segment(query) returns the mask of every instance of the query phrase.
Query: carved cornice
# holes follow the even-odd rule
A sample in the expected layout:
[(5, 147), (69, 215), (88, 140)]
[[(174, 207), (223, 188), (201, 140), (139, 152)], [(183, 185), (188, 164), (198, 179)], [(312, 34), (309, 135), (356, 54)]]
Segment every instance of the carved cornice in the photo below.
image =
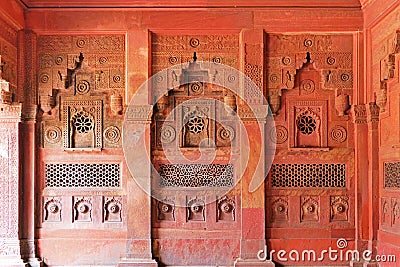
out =
[(265, 121), (267, 116), (268, 116), (268, 106), (266, 105), (254, 105), (256, 106), (247, 107), (239, 106), (238, 112), (238, 116), (243, 120), (258, 120)]
[(126, 113), (125, 120), (134, 122), (135, 121), (147, 122), (151, 122), (151, 119), (153, 111), (153, 106), (151, 105), (129, 105), (127, 108)]
[(10, 105), (4, 104), (0, 104), (0, 122), (17, 122), (21, 121), (22, 109), (22, 104), (20, 103), (14, 103)]

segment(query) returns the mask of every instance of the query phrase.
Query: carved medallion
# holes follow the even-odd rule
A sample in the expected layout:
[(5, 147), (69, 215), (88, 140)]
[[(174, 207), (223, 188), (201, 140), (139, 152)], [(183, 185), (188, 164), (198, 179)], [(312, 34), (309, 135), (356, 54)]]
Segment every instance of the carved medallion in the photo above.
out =
[(286, 142), (288, 138), (288, 131), (284, 126), (278, 125), (274, 127), (273, 127), (270, 132), (270, 137), (271, 141), (277, 144), (281, 144)]
[(104, 138), (106, 142), (113, 144), (118, 143), (121, 137), (121, 134), (119, 128), (115, 126), (110, 126), (106, 128), (104, 132)]
[(347, 137), (347, 132), (345, 128), (345, 127), (339, 125), (335, 125), (337, 126), (332, 127), (329, 135), (330, 139), (336, 143), (342, 143), (346, 141)]
[(218, 129), (218, 136), (220, 140), (226, 142), (233, 141), (235, 137), (235, 132), (233, 128), (229, 126), (224, 126)]
[(45, 129), (45, 135), (44, 133), (45, 140), (49, 143), (54, 144), (60, 142), (62, 137), (62, 133), (60, 128), (56, 126), (50, 126)]
[(82, 81), (78, 81), (76, 85), (76, 93), (82, 95), (87, 94), (90, 90), (90, 84), (89, 82), (85, 80), (80, 80)]
[(190, 39), (190, 43), (189, 41), (191, 47), (195, 48), (199, 46), (200, 44), (200, 40), (196, 38), (194, 38)]
[(171, 143), (175, 140), (176, 136), (176, 134), (175, 129), (171, 126), (167, 125), (163, 125), (161, 129), (160, 138), (162, 143)]
[(305, 94), (309, 94), (313, 93), (315, 89), (315, 85), (313, 81), (309, 79), (304, 79), (306, 80), (301, 81), (300, 88), (302, 93)]

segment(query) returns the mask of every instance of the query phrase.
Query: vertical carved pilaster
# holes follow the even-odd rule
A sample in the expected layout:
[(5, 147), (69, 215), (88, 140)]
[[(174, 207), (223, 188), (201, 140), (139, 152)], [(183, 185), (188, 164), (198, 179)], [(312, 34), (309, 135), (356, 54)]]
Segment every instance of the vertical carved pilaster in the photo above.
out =
[[(152, 259), (151, 240), (151, 197), (144, 192), (150, 192), (151, 170), (150, 162), (147, 153), (137, 153), (137, 151), (143, 151), (149, 148), (150, 142), (150, 125), (152, 116), (153, 106), (144, 104), (140, 105), (135, 105), (131, 104), (127, 107), (123, 133), (126, 151), (125, 156), (128, 167), (132, 175), (142, 190), (134, 183), (128, 183), (127, 190), (131, 192), (135, 192), (135, 194), (128, 194), (127, 199), (128, 206), (125, 210), (140, 210), (141, 216), (137, 216), (130, 213), (127, 214), (127, 237), (126, 256), (119, 261), (118, 267), (142, 266), (157, 266), (157, 262)], [(141, 162), (141, 168), (132, 168), (132, 162)]]
[(19, 211), (19, 182), (20, 178), (19, 167), (20, 162), (19, 153), (19, 124), (21, 117), (21, 104), (0, 104), (0, 148), (2, 153), (0, 153), (0, 183), (0, 265), (11, 266), (24, 266), (21, 257), (21, 253), (19, 235), (19, 226), (20, 222)]
[(250, 104), (263, 104), (264, 75), (263, 60), (264, 59), (263, 54), (264, 47), (263, 43), (254, 43), (250, 42), (244, 44), (244, 73), (253, 81), (256, 86), (245, 82), (244, 93), (245, 101)]

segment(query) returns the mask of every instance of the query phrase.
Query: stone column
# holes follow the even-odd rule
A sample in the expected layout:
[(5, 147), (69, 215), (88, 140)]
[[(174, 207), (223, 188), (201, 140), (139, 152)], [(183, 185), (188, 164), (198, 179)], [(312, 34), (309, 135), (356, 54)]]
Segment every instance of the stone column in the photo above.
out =
[(21, 187), (23, 192), (22, 196), (21, 219), (22, 226), (21, 237), (21, 255), (25, 262), (30, 266), (41, 266), (41, 262), (35, 257), (35, 210), (37, 210), (34, 206), (38, 203), (35, 199), (35, 183), (36, 185), (35, 176), (36, 172), (35, 163), (36, 159), (35, 155), (36, 145), (36, 132), (35, 127), (36, 121), (37, 105), (31, 106), (23, 106), (23, 121), (21, 124), (21, 152), (23, 156), (21, 159), (22, 171), (21, 170), (22, 180)]
[(21, 104), (14, 103), (4, 104), (3, 93), (1, 89), (2, 94), (0, 108), (0, 185), (0, 266), (25, 266), (21, 258), (20, 241), (20, 219), (19, 214), (20, 202), (20, 175), (19, 136), (20, 130), (19, 126), (21, 119)]
[[(244, 123), (245, 127), (246, 133), (241, 133), (241, 138), (248, 138), (249, 142), (249, 147), (241, 142), (241, 151), (242, 156), (246, 150), (249, 154), (249, 158), (247, 162), (241, 162), (242, 168), (246, 168), (241, 181), (242, 200), (241, 215), (242, 220), (241, 235), (240, 256), (235, 262), (235, 266), (275, 266), (271, 261), (263, 261), (258, 258), (259, 251), (265, 249), (266, 245), (265, 220), (265, 165), (266, 161), (265, 154), (266, 150), (265, 143), (265, 126), (268, 110), (263, 94), (264, 86), (263, 72), (264, 48), (264, 33), (262, 29), (242, 30), (241, 65), (242, 71), (253, 81), (256, 86), (244, 82), (242, 95), (245, 100), (240, 102), (239, 111), (239, 115)], [(250, 110), (246, 105), (251, 106)]]
[[(356, 245), (356, 249), (361, 252), (368, 248), (367, 240), (368, 240), (369, 217), (368, 210), (370, 209), (368, 201), (368, 183), (366, 182), (368, 175), (368, 161), (365, 159), (368, 154), (368, 136), (367, 113), (366, 107), (364, 104), (352, 105), (352, 114), (354, 126), (355, 152), (355, 197), (356, 201), (355, 206), (356, 213), (355, 211)], [(353, 262), (353, 266), (362, 266), (362, 263)]]
[[(151, 222), (151, 196), (149, 195), (151, 183), (151, 170), (149, 154), (150, 152), (150, 128), (152, 109), (152, 105), (130, 105), (127, 109), (126, 120), (124, 126), (124, 142), (130, 143), (124, 146), (125, 159), (130, 162), (134, 162), (134, 179), (130, 175), (127, 185), (127, 226), (127, 245), (126, 254), (121, 260), (118, 265), (120, 267), (138, 267), (157, 266), (156, 261), (152, 259)], [(144, 142), (149, 151), (143, 151), (142, 146)]]
[[(372, 257), (373, 259), (377, 254), (377, 243), (379, 223), (379, 215), (380, 210), (379, 205), (379, 127), (379, 116), (380, 110), (376, 103), (372, 102), (367, 105), (368, 142), (368, 164), (369, 162), (368, 171), (368, 207), (369, 205), (368, 214), (368, 249), (373, 252)], [(378, 263), (372, 262), (367, 264), (370, 266), (378, 266)]]

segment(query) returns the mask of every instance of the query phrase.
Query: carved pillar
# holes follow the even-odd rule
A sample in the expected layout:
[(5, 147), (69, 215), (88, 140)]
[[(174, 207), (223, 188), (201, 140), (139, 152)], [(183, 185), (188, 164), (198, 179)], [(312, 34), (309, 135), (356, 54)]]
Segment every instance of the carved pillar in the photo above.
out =
[(273, 262), (265, 261), (260, 261), (257, 257), (258, 251), (263, 250), (266, 244), (265, 235), (265, 188), (264, 184), (265, 154), (265, 133), (264, 128), (268, 112), (267, 107), (263, 105), (265, 101), (263, 95), (264, 82), (263, 75), (264, 33), (262, 29), (257, 29), (253, 30), (243, 30), (242, 35), (243, 40), (242, 55), (243, 60), (242, 65), (244, 72), (258, 86), (255, 87), (245, 83), (244, 90), (245, 104), (250, 104), (254, 110), (247, 110), (243, 106), (239, 107), (239, 115), (245, 123), (247, 137), (242, 135), (245, 133), (241, 133), (243, 139), (248, 137), (250, 141), (249, 147), (242, 142), (241, 152), (248, 150), (250, 157), (247, 163), (247, 168), (241, 180), (242, 186), (242, 222), (241, 235), (240, 256), (235, 262), (235, 266), (274, 266)]
[[(134, 162), (136, 167), (134, 180), (131, 176), (127, 182), (127, 201), (128, 205), (127, 224), (127, 242), (126, 255), (121, 260), (118, 265), (120, 267), (132, 267), (136, 266), (140, 267), (153, 266), (157, 266), (156, 261), (152, 259), (151, 224), (151, 196), (145, 192), (150, 192), (151, 180), (151, 169), (149, 153), (150, 149), (150, 128), (152, 109), (151, 105), (131, 105), (127, 108), (124, 127), (124, 133), (128, 133), (124, 138), (124, 142), (129, 142), (129, 145), (124, 145), (125, 151), (125, 157), (127, 161)], [(143, 152), (141, 147), (143, 142), (148, 150)], [(140, 181), (140, 185), (136, 181)]]
[(359, 251), (364, 251), (368, 246), (367, 242), (369, 234), (369, 213), (364, 211), (369, 210), (368, 201), (368, 185), (365, 181), (368, 176), (368, 161), (364, 159), (368, 153), (368, 135), (367, 114), (366, 107), (363, 103), (359, 105), (353, 105), (352, 108), (353, 123), (355, 123), (354, 129), (355, 149), (355, 189), (356, 201), (355, 206), (356, 214), (355, 212), (356, 232), (356, 248)]
[(21, 104), (12, 103), (14, 104), (0, 104), (0, 170), (0, 258), (0, 266), (25, 266), (21, 258), (20, 242), (19, 237), (20, 233), (19, 224), (20, 226), (19, 212), (20, 202), (19, 204), (20, 195), (19, 191), (20, 179), (20, 172), (19, 165), (20, 161), (19, 152), (19, 123), (21, 119)]

